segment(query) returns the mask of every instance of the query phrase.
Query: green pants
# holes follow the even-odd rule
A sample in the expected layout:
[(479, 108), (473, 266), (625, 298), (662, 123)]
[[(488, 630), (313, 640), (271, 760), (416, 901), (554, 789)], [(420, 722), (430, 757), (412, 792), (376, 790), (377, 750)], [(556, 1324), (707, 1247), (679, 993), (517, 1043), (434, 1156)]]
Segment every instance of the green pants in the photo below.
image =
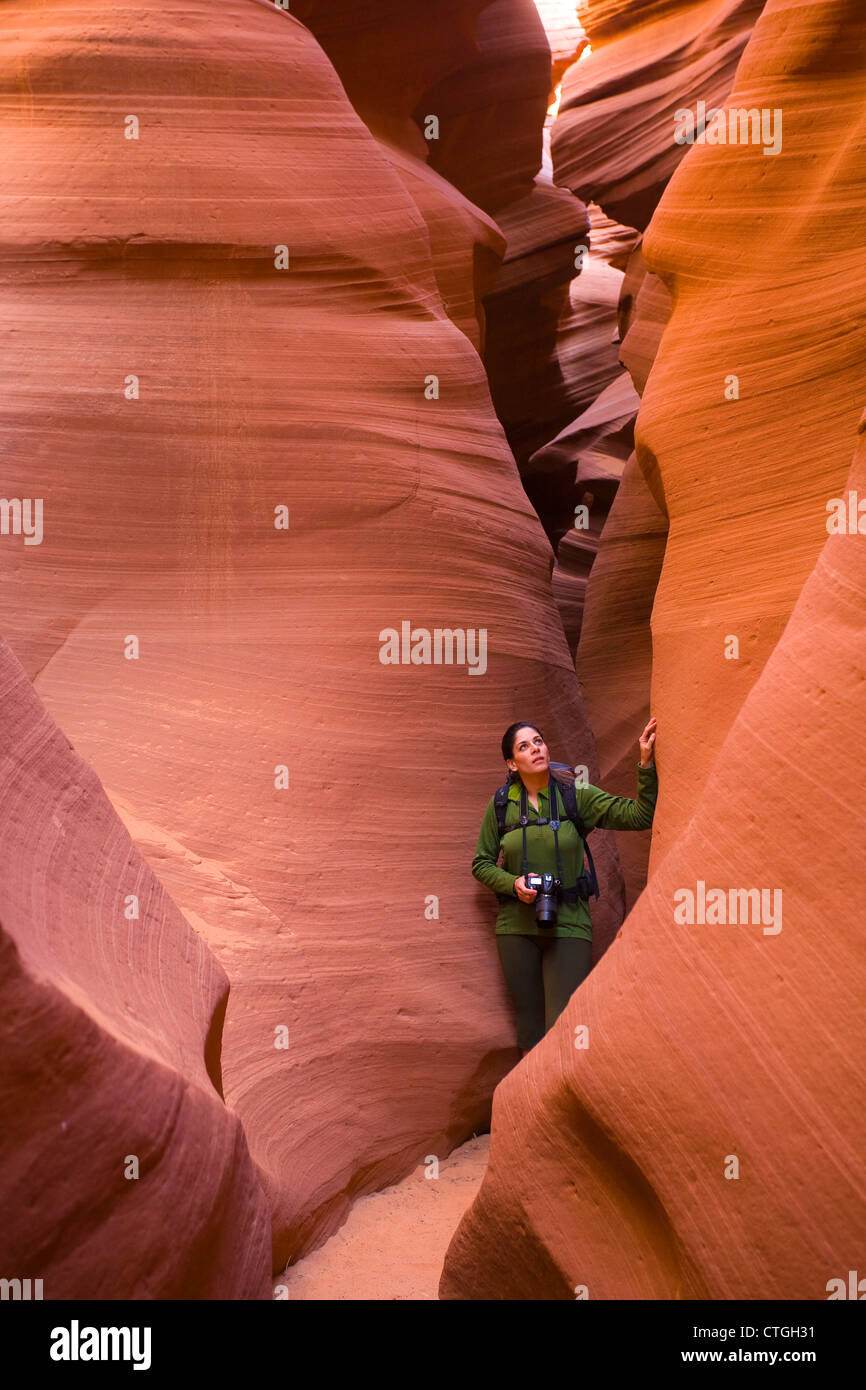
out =
[(515, 1006), (517, 1015), (517, 1045), (524, 1050), (536, 1045), (563, 1011), (571, 996), (589, 972), (592, 947), (591, 941), (579, 938), (514, 934), (497, 934), (496, 941), (507, 987)]

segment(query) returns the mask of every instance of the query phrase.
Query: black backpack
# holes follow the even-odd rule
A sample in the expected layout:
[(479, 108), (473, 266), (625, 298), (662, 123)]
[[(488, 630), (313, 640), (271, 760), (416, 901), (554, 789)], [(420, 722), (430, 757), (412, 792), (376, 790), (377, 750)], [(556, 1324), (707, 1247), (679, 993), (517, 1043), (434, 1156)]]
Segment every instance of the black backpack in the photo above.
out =
[[(578, 810), (573, 776), (568, 765), (550, 761), (550, 784), (551, 809), (555, 814), (549, 819), (543, 818), (529, 819), (525, 786), (521, 788), (520, 815), (517, 823), (508, 830), (523, 828), (523, 873), (528, 872), (526, 826), (549, 824), (553, 828), (559, 878), (562, 882), (562, 875), (558, 836), (558, 829), (562, 819), (570, 819), (581, 839), (588, 868), (581, 875), (576, 884), (568, 888), (563, 885), (559, 896), (565, 901), (573, 901), (577, 898), (588, 899), (592, 894), (597, 900), (600, 895), (592, 856), (587, 840), (587, 830)], [(506, 832), (506, 815), (509, 802), (508, 792), (514, 778), (511, 774), (508, 781), (497, 789), (494, 795), (494, 804), (500, 840)], [(563, 803), (563, 816), (557, 819), (558, 797)]]

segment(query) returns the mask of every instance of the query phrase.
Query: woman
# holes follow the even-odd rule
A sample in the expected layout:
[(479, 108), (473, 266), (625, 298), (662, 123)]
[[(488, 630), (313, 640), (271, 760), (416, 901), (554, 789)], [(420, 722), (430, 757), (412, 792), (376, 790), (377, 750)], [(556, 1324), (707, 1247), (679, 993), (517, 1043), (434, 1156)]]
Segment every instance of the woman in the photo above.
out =
[[(586, 899), (576, 896), (558, 901), (555, 924), (539, 923), (534, 905), (538, 890), (526, 888), (523, 870), (523, 832), (517, 826), (522, 788), (527, 793), (529, 819), (551, 820), (549, 753), (542, 734), (535, 725), (522, 721), (511, 725), (502, 738), (502, 753), (509, 771), (505, 832), (500, 839), (494, 799), (487, 804), (472, 864), (473, 876), (496, 893), (501, 903), (495, 926), (497, 945), (506, 983), (516, 1008), (518, 1044), (522, 1056), (544, 1036), (590, 969), (592, 923)], [(595, 827), (618, 830), (645, 830), (652, 824), (658, 787), (653, 751), (657, 720), (651, 719), (640, 737), (637, 798), (614, 796), (594, 786), (575, 784), (577, 807), (587, 833)], [(558, 875), (554, 833), (549, 825), (527, 827), (526, 833), (529, 873), (554, 873), (567, 888), (575, 884), (583, 871), (583, 844), (573, 823), (564, 818), (562, 795), (557, 787), (558, 840), (562, 874)], [(500, 849), (504, 860), (498, 868)]]

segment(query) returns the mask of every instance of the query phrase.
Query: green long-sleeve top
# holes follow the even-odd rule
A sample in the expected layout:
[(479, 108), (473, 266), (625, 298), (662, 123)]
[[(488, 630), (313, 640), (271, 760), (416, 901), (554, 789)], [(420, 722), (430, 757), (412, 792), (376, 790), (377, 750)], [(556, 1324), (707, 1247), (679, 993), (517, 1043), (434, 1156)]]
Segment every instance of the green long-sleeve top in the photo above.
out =
[[(541, 927), (535, 918), (535, 903), (522, 903), (514, 891), (514, 882), (523, 873), (521, 829), (507, 829), (518, 821), (521, 780), (517, 777), (509, 788), (504, 833), (500, 842), (494, 801), (491, 796), (483, 818), (472, 864), (472, 875), (499, 896), (500, 904), (495, 930), (496, 934), (519, 934), (592, 938), (592, 923), (587, 901), (559, 902), (556, 926)], [(652, 825), (658, 790), (656, 767), (638, 765), (637, 798), (612, 795), (595, 786), (575, 784), (577, 808), (588, 832), (596, 827), (617, 830), (644, 830)], [(531, 873), (557, 873), (554, 834), (548, 825), (527, 827), (528, 864)], [(572, 822), (563, 819), (558, 831), (563, 883), (570, 888), (583, 872), (583, 844)], [(539, 790), (537, 811), (528, 803), (529, 817), (549, 818), (549, 787)], [(558, 810), (562, 817), (562, 798), (558, 795)], [(498, 867), (500, 849), (503, 857), (502, 867)]]

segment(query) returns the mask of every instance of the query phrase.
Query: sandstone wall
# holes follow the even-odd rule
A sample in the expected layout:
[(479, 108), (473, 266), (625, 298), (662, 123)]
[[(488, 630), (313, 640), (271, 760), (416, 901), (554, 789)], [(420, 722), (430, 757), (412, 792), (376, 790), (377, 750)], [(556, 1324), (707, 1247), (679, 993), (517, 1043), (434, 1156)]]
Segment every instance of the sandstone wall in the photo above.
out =
[[(548, 1035), (495, 1093), (488, 1176), (449, 1248), (440, 1293), (445, 1298), (573, 1298), (578, 1285), (592, 1298), (825, 1299), (829, 1281), (856, 1267), (866, 1230), (861, 1184), (863, 1073), (854, 1046), (863, 976), (861, 878), (864, 821), (855, 738), (866, 717), (866, 554), (860, 534), (828, 535), (827, 501), (866, 494), (863, 430), (852, 471), (850, 461), (862, 409), (863, 225), (856, 192), (866, 167), (863, 126), (866, 17), (847, 0), (816, 6), (770, 0), (739, 66), (731, 103), (784, 110), (784, 150), (773, 158), (754, 146), (694, 148), (668, 187), (644, 244), (647, 263), (673, 291), (673, 309), (638, 417), (638, 457), (672, 524), (653, 612), (653, 711), (659, 718), (658, 757), (661, 787), (649, 881), (615, 943)], [(679, 921), (686, 889), (696, 898), (719, 887), (735, 920)], [(835, 232), (816, 262), (812, 232), (818, 217)], [(755, 889), (767, 894), (760, 919), (739, 897)], [(739, 376), (739, 398), (725, 399), (724, 377)], [(725, 659), (727, 636), (739, 637), (740, 656)]]
[(44, 1299), (269, 1298), (270, 1218), (239, 1122), (221, 1098), (220, 1044), (229, 981), (131, 842), (94, 774), (49, 717), (7, 643), (0, 639), (0, 850), (0, 1044), (3, 1060), (0, 1084), (0, 1254), (5, 1278), (41, 1279)]
[[(475, 348), (444, 310), (435, 234), (381, 142), (359, 118), (327, 56), (295, 17), (251, 0), (176, 9), (160, 0), (120, 11), (102, 0), (45, 7), (32, 1), (0, 15), (3, 143), (9, 153), (1, 294), (14, 330), (3, 346), (10, 385), (0, 406), (8, 495), (45, 499), (43, 543), (3, 538), (0, 625), (50, 712), (100, 778), (136, 843), (231, 981), (221, 1058), (226, 1101), (241, 1120), (273, 1210), (275, 1269), (337, 1227), (353, 1197), (401, 1177), (428, 1152), (446, 1153), (487, 1119), (492, 1088), (515, 1058), (513, 1023), (492, 936), (496, 901), (473, 881), (468, 868), (483, 809), (503, 773), (498, 740), (516, 716), (539, 721), (556, 756), (599, 772), (549, 581), (553, 553), (523, 493)], [(382, 632), (410, 628), (486, 634), (485, 664), (382, 664)], [(613, 936), (625, 907), (612, 836), (602, 836), (603, 905), (596, 912), (598, 949)], [(442, 245), (471, 214), (457, 195)], [(457, 264), (464, 324), (472, 334), (465, 268)]]
[(599, 203), (609, 215), (640, 229), (645, 228), (670, 177), (689, 147), (674, 142), (675, 112), (705, 99), (708, 108), (721, 105), (730, 91), (735, 69), (765, 0), (637, 0), (590, 0), (580, 15), (593, 49), (564, 74), (561, 106), (551, 141), (558, 182)]

